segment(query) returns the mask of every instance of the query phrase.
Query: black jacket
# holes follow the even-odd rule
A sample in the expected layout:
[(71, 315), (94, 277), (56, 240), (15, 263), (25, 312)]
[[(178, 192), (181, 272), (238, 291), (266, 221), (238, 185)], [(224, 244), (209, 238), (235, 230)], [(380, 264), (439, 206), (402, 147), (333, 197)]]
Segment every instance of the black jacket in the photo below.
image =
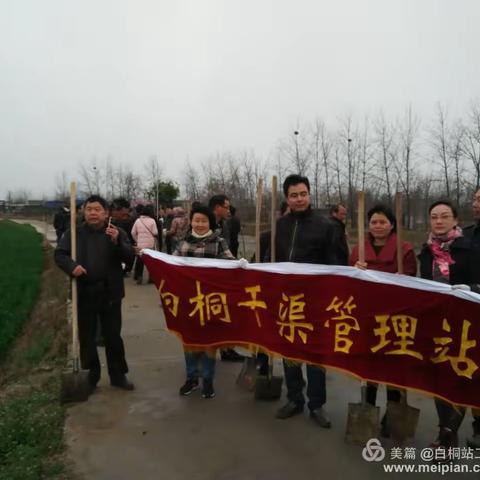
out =
[(66, 231), (55, 250), (55, 262), (64, 272), (71, 276), (73, 271), (77, 265), (82, 265), (88, 273), (77, 278), (79, 301), (84, 300), (88, 297), (100, 295), (110, 301), (118, 301), (124, 297), (124, 286), (122, 266), (122, 262), (129, 264), (133, 262), (135, 254), (127, 235), (123, 230), (119, 228), (118, 242), (116, 246), (105, 233), (105, 228), (96, 231), (84, 223), (77, 228), (77, 262), (73, 261), (71, 257), (71, 241), (70, 230)]
[(336, 250), (336, 255), (338, 264), (348, 266), (349, 264), (349, 258), (350, 254), (346, 236), (346, 227), (344, 223), (340, 220), (334, 217), (330, 217), (329, 221), (330, 220), (334, 228), (334, 238), (333, 242)]
[[(460, 284), (465, 284), (470, 286), (473, 291), (480, 293), (480, 254), (473, 249), (470, 239), (466, 237), (461, 237), (454, 240), (450, 248), (451, 256), (455, 263), (450, 266), (450, 275), (449, 282), (451, 285)], [(418, 257), (420, 264), (420, 274), (421, 278), (432, 280), (432, 270), (433, 256), (428, 245), (424, 244)]]
[(476, 253), (480, 255), (480, 222), (476, 222), (478, 223), (463, 228), (463, 233), (466, 239), (467, 238), (472, 243), (472, 247), (478, 252)]
[(306, 211), (300, 212), (290, 213), (282, 217), (277, 221), (276, 242), (276, 261), (281, 262), (286, 261), (300, 263), (325, 264), (337, 265), (336, 250), (334, 243), (334, 232), (332, 223), (317, 211), (312, 210), (310, 207)]

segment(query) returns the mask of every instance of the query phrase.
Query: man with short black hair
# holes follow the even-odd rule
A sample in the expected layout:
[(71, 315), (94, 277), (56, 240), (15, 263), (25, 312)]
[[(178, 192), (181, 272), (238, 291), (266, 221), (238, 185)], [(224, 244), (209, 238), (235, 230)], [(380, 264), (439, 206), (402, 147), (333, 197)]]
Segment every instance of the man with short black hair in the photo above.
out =
[[(310, 186), (308, 178), (300, 175), (290, 175), (284, 180), (283, 189), (290, 212), (277, 220), (276, 249), (276, 261), (281, 262), (291, 262), (321, 264), (328, 264), (332, 265), (337, 263), (333, 241), (333, 225), (317, 211), (312, 210), (310, 196)], [(311, 419), (324, 428), (330, 428), (331, 423), (323, 406), (326, 402), (326, 379), (324, 367), (308, 364), (306, 367), (308, 383), (307, 387), (308, 405)], [(291, 360), (284, 360), (284, 368), (288, 401), (277, 413), (277, 418), (285, 419), (303, 412), (305, 401), (303, 390), (305, 384), (302, 372), (302, 364)]]
[(77, 229), (77, 258), (74, 262), (71, 256), (71, 232), (67, 229), (55, 251), (55, 263), (69, 275), (77, 279), (78, 291), (78, 319), (81, 363), (83, 369), (88, 369), (90, 385), (95, 388), (100, 378), (101, 370), (95, 339), (97, 321), (100, 322), (105, 345), (108, 370), (111, 385), (126, 390), (133, 390), (134, 386), (127, 378), (128, 367), (125, 358), (124, 344), (121, 335), (121, 303), (124, 296), (124, 284), (122, 268), (122, 262), (129, 263), (133, 262), (134, 251), (126, 233), (122, 229), (108, 223), (108, 203), (99, 195), (91, 195), (84, 203), (84, 222)]
[[(230, 215), (230, 202), (228, 197), (224, 194), (218, 194), (211, 197), (208, 204), (209, 209), (211, 210), (215, 217), (216, 227), (216, 231), (220, 237), (224, 238), (229, 246), (230, 244), (230, 234), (227, 222)], [(221, 361), (241, 362), (245, 359), (243, 356), (239, 354), (233, 349), (221, 349)]]
[(349, 256), (350, 254), (347, 240), (346, 229), (347, 208), (343, 204), (339, 203), (334, 205), (330, 208), (330, 219), (334, 227), (334, 237), (333, 242), (336, 249), (337, 264), (348, 266), (349, 262)]
[[(133, 237), (131, 235), (131, 230), (134, 222), (132, 217), (131, 212), (130, 202), (122, 197), (120, 197), (113, 200), (110, 206), (110, 214), (112, 218), (112, 224), (120, 228), (127, 233), (131, 244), (133, 245), (134, 243)], [(124, 273), (127, 277), (131, 271), (133, 267), (133, 263), (129, 264), (125, 264)]]
[(230, 216), (230, 202), (228, 197), (224, 194), (218, 194), (211, 197), (209, 201), (208, 206), (213, 213), (215, 217), (217, 226), (217, 231), (221, 237), (225, 239), (228, 245), (230, 242), (230, 233), (228, 228), (227, 221)]

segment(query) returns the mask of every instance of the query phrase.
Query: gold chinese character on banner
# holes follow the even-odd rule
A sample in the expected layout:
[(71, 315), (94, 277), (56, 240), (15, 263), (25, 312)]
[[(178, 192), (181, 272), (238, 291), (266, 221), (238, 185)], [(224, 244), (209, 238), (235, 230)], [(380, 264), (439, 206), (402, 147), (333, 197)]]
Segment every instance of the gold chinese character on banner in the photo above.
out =
[[(417, 324), (417, 319), (413, 317), (405, 315), (376, 315), (375, 318), (380, 327), (374, 329), (374, 335), (380, 337), (379, 343), (370, 349), (374, 353), (384, 348), (391, 343), (399, 348), (385, 352), (386, 355), (408, 355), (421, 360), (424, 358), (422, 354), (409, 348), (414, 342)], [(388, 325), (389, 319), (393, 328), (393, 334), (397, 339), (393, 341), (387, 338), (392, 329)]]
[(250, 294), (251, 300), (243, 302), (240, 302), (236, 305), (240, 306), (244, 306), (249, 308), (254, 311), (258, 327), (262, 328), (261, 327), (261, 322), (259, 317), (259, 313), (257, 311), (258, 308), (267, 309), (267, 304), (263, 301), (257, 299), (257, 293), (261, 293), (261, 289), (260, 285), (256, 285), (251, 287), (245, 287), (245, 292)]
[(165, 283), (165, 279), (162, 279), (159, 286), (159, 290), (160, 298), (165, 308), (175, 317), (177, 317), (178, 311), (179, 301), (179, 297), (175, 295), (170, 292), (164, 292), (163, 289)]
[(284, 293), (282, 293), (282, 301), (279, 306), (279, 317), (281, 321), (275, 322), (280, 326), (279, 335), (285, 338), (290, 342), (293, 343), (295, 339), (295, 333), (297, 332), (304, 344), (307, 342), (307, 334), (304, 330), (313, 331), (313, 325), (307, 322), (301, 322), (306, 318), (304, 314), (305, 302), (300, 300), (304, 299), (304, 294), (300, 294), (292, 296), (288, 296)]
[(348, 337), (351, 331), (352, 330), (359, 331), (360, 327), (356, 318), (352, 315), (352, 311), (357, 307), (354, 303), (354, 297), (350, 296), (346, 302), (342, 301), (336, 295), (326, 309), (326, 313), (332, 311), (338, 315), (333, 316), (324, 323), (324, 327), (330, 328), (330, 321), (335, 321), (335, 344), (334, 351), (337, 352), (349, 353), (353, 342)]
[[(458, 356), (449, 355), (450, 345), (453, 341), (452, 337), (434, 337), (434, 342), (437, 346), (434, 351), (437, 355), (432, 357), (431, 360), (434, 363), (450, 362), (451, 366), (457, 375), (466, 377), (471, 379), (478, 366), (473, 360), (467, 357), (467, 350), (475, 347), (477, 343), (476, 340), (469, 340), (468, 335), (471, 324), (468, 320), (463, 320), (461, 339)], [(447, 319), (443, 319), (443, 323), (442, 328), (445, 332), (450, 333), (451, 329)]]
[(192, 317), (198, 313), (201, 326), (205, 326), (206, 321), (210, 321), (212, 317), (217, 317), (224, 322), (231, 323), (227, 302), (227, 296), (225, 293), (213, 292), (204, 296), (201, 290), (201, 285), (199, 281), (195, 281), (196, 285), (197, 296), (190, 298), (189, 301), (191, 304), (195, 304), (195, 308), (189, 313), (189, 317)]

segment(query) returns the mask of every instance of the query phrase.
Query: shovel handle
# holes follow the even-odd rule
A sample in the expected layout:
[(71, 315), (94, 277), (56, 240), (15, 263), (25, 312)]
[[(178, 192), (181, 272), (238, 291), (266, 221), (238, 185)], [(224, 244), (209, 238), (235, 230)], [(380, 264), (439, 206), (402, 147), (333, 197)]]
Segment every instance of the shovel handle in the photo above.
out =
[(402, 194), (398, 191), (395, 196), (395, 211), (397, 224), (396, 239), (397, 270), (398, 274), (403, 274), (403, 243), (402, 241), (403, 233), (402, 216), (403, 218), (402, 209)]
[(357, 218), (358, 240), (358, 259), (360, 263), (365, 263), (365, 219), (364, 221), (365, 213), (365, 196), (363, 191), (357, 191), (357, 205), (358, 203), (357, 212)]
[[(80, 368), (80, 350), (78, 336), (78, 300), (77, 279), (73, 276), (72, 283), (72, 344), (73, 366), (73, 370), (77, 373)], [(71, 181), (70, 190), (70, 226), (71, 248), (71, 257), (75, 262), (77, 258), (77, 245), (76, 228), (77, 224), (76, 219), (76, 183)]]

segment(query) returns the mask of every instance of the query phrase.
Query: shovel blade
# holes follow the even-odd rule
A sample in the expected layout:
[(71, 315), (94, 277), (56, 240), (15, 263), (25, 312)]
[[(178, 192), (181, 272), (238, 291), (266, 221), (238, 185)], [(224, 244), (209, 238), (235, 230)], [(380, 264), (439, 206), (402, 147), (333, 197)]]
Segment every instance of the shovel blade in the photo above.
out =
[(88, 372), (82, 371), (75, 372), (71, 370), (69, 370), (62, 373), (61, 379), (60, 402), (63, 404), (81, 402), (88, 400), (89, 396), (92, 392), (92, 388), (89, 381)]
[(258, 400), (269, 400), (267, 401), (277, 400), (281, 397), (283, 380), (283, 377), (277, 376), (258, 376), (255, 383), (255, 399)]
[(241, 370), (236, 380), (236, 384), (240, 387), (249, 392), (252, 392), (255, 388), (255, 380), (257, 375), (257, 371), (255, 363), (255, 358), (251, 357), (245, 357)]
[(403, 402), (396, 402), (388, 401), (387, 406), (386, 419), (390, 434), (393, 439), (399, 441), (403, 441), (409, 438), (413, 438), (417, 428), (420, 410)]
[(379, 433), (380, 425), (379, 427), (380, 408), (368, 404), (358, 403), (349, 403), (348, 410), (348, 415), (345, 439), (346, 443), (363, 446), (372, 438), (377, 438)]

